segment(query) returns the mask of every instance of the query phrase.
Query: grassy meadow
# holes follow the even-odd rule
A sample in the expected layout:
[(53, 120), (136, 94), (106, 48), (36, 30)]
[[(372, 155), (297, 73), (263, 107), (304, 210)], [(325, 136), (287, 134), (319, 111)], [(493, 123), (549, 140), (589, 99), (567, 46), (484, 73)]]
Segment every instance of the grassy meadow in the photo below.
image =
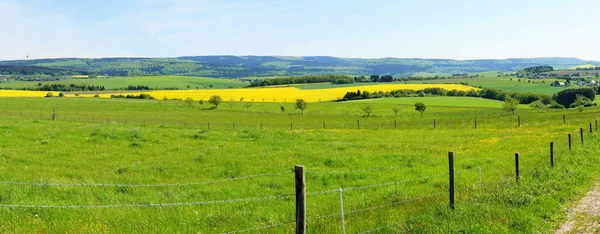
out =
[[(237, 102), (224, 103), (214, 110), (197, 102), (190, 106), (181, 101), (135, 100), (85, 98), (50, 98), (2, 97), (0, 102), (0, 229), (4, 232), (85, 232), (89, 233), (140, 232), (221, 233), (242, 230), (254, 233), (294, 233), (294, 165), (301, 164), (306, 166), (308, 232), (331, 233), (341, 232), (338, 188), (342, 188), (346, 232), (351, 233), (429, 232), (502, 233), (551, 233), (565, 217), (564, 209), (593, 186), (600, 163), (597, 134), (587, 134), (587, 126), (598, 118), (599, 108), (590, 108), (583, 112), (572, 110), (543, 110), (520, 107), (515, 116), (501, 111), (498, 102), (476, 98), (453, 97), (389, 98), (338, 103), (326, 102), (310, 103), (304, 114), (294, 108), (293, 103), (255, 102), (249, 109)], [(457, 200), (454, 212), (447, 207), (447, 151), (455, 152)], [(521, 155), (521, 180), (517, 185), (514, 178), (514, 152)], [(555, 141), (555, 168), (549, 167), (549, 141)], [(428, 107), (422, 119), (412, 104), (422, 100)], [(361, 108), (368, 104), (374, 107), (371, 117), (364, 117)], [(574, 135), (573, 152), (568, 151), (566, 137), (569, 133)], [(585, 128), (586, 144), (579, 143), (578, 128)], [(517, 115), (521, 120), (521, 126), (517, 127)], [(391, 110), (399, 107), (398, 116)], [(51, 120), (54, 106), (56, 118)]]

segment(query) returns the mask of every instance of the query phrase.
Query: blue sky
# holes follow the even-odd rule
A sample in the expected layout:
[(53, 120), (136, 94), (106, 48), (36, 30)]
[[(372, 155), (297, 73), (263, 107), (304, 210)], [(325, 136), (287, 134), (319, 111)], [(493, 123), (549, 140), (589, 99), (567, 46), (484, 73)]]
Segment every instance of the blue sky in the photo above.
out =
[(283, 0), (142, 0), (103, 1), (47, 0), (0, 0), (0, 27), (4, 31), (0, 37), (0, 60), (25, 58), (27, 53), (33, 58), (78, 57), (168, 57), (192, 55), (287, 55), (291, 56), (314, 55), (369, 58), (383, 57), (477, 59), (487, 58), (538, 57), (574, 57), (600, 61), (600, 49), (596, 46), (600, 36), (600, 18), (596, 15), (600, 5), (599, 0), (489, 0), (397, 0), (393, 1), (377, 0), (320, 1), (316, 0), (293, 1)]

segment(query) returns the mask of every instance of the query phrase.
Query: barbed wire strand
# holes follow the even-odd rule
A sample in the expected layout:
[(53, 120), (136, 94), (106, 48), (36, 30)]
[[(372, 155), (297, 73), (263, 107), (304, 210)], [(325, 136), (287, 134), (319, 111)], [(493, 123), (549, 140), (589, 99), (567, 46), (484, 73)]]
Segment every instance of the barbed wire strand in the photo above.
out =
[(343, 188), (344, 191), (353, 190), (363, 189), (368, 188), (378, 187), (392, 185), (404, 183), (408, 182), (421, 180), (433, 178), (438, 177), (449, 174), (447, 173), (444, 173), (440, 174), (429, 176), (422, 177), (409, 179), (405, 180), (398, 181), (385, 183), (369, 185), (352, 187), (348, 188)]
[(226, 234), (239, 233), (253, 231), (265, 229), (281, 226), (291, 224), (297, 222), (295, 221), (290, 221), (288, 222), (280, 223), (271, 225), (258, 227), (241, 230), (239, 230), (227, 232), (222, 233), (222, 234)]
[(83, 209), (106, 208), (122, 208), (145, 207), (171, 207), (175, 206), (198, 205), (219, 204), (230, 203), (234, 203), (256, 201), (271, 200), (276, 199), (280, 199), (292, 196), (295, 196), (295, 194), (290, 194), (288, 195), (281, 195), (261, 197), (248, 198), (225, 200), (217, 200), (211, 201), (191, 202), (170, 203), (144, 204), (128, 204), (106, 205), (79, 206), (70, 206), (48, 205), (36, 205), (4, 204), (0, 204), (0, 207), (17, 208), (33, 208), (56, 209)]
[(387, 227), (393, 226), (409, 221), (421, 219), (431, 214), (423, 214), (425, 215), (421, 215), (408, 218), (401, 221), (390, 224), (377, 227), (373, 229), (368, 230), (358, 233), (360, 234), (369, 233), (380, 230)]
[(409, 168), (416, 165), (428, 164), (427, 163), (440, 160), (445, 158), (436, 158), (434, 159), (426, 160), (413, 163), (405, 163), (404, 165), (391, 167), (382, 167), (372, 168), (360, 170), (337, 171), (307, 171), (308, 174), (334, 174), (355, 173), (365, 172), (378, 171), (386, 171), (395, 169), (408, 168)]
[(273, 173), (266, 173), (246, 176), (226, 179), (210, 181), (202, 182), (183, 183), (163, 184), (99, 184), (83, 184), (85, 183), (77, 184), (71, 184), (49, 183), (32, 183), (26, 182), (4, 181), (0, 181), (0, 184), (13, 185), (19, 185), (36, 186), (45, 187), (43, 186), (52, 187), (164, 187), (187, 186), (203, 185), (220, 183), (232, 181), (248, 179), (260, 177), (272, 177), (281, 175), (291, 173), (291, 171), (285, 171), (287, 172)]
[(443, 194), (447, 194), (449, 192), (437, 192), (439, 193), (435, 193), (428, 195), (418, 197), (399, 201), (382, 205), (352, 210), (343, 213), (347, 214), (351, 214), (369, 210), (373, 210), (382, 208), (395, 205), (404, 203), (414, 201), (420, 200), (436, 196)]

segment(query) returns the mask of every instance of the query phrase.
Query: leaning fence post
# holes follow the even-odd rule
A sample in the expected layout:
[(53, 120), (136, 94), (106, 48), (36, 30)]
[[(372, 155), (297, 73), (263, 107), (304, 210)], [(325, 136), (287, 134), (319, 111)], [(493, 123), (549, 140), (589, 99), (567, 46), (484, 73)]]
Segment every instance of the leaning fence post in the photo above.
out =
[(454, 156), (453, 152), (449, 152), (448, 154), (449, 172), (449, 204), (451, 209), (454, 210), (455, 206), (454, 200), (455, 202), (454, 185)]
[(295, 178), (296, 212), (296, 234), (306, 234), (306, 204), (305, 184), (304, 165), (295, 165)]
[(515, 175), (516, 183), (519, 183), (520, 176), (519, 173), (519, 154), (517, 153), (515, 153)]
[(342, 233), (345, 234), (345, 220), (344, 215), (343, 198), (343, 193), (342, 188), (339, 189), (340, 205), (341, 222), (342, 226)]
[(550, 142), (550, 157), (551, 167), (554, 167), (554, 142)]

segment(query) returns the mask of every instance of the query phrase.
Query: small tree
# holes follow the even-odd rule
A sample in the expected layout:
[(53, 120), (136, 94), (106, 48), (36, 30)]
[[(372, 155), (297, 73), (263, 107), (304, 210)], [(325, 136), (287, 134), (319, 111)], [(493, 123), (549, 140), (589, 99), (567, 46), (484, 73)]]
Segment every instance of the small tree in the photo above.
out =
[(423, 103), (419, 102), (415, 104), (415, 110), (419, 111), (420, 113), (421, 118), (423, 117), (423, 113), (426, 109), (426, 105)]
[(502, 110), (509, 112), (511, 112), (514, 116), (514, 113), (518, 106), (519, 102), (519, 100), (511, 97), (507, 97), (502, 107)]
[(167, 96), (165, 96), (161, 99), (166, 102), (167, 101), (169, 100)]
[(200, 98), (199, 103), (201, 106), (204, 104), (204, 100), (202, 99), (201, 100)]
[(395, 115), (395, 117), (396, 119), (400, 110), (397, 106), (393, 107), (392, 109)]
[(60, 92), (59, 95), (59, 97), (63, 97), (66, 95), (62, 92)]
[(52, 92), (48, 92), (45, 96), (46, 97), (54, 97), (54, 94)]
[(210, 97), (208, 101), (211, 104), (215, 106), (215, 108), (218, 108), (218, 104), (219, 106), (222, 102), (222, 100), (221, 96), (215, 95), (214, 95)]
[(307, 103), (302, 99), (297, 99), (296, 102), (295, 107), (296, 105), (296, 109), (300, 109), (303, 115), (305, 109), (307, 108)]
[(189, 105), (188, 106), (192, 107), (194, 102), (194, 99), (193, 99), (189, 97), (187, 99), (186, 97), (185, 103)]
[(283, 114), (285, 111), (285, 106), (280, 106), (280, 109)]
[(365, 111), (366, 116), (369, 117), (370, 117), (370, 115), (373, 110), (373, 106), (371, 105), (366, 105), (361, 108), (361, 109), (364, 113)]
[(576, 97), (575, 102), (571, 105), (574, 106), (581, 112), (583, 112), (585, 105), (586, 101), (583, 95), (581, 95), (577, 94)]
[(239, 101), (242, 102), (244, 101), (244, 98), (242, 96)]
[(249, 112), (249, 108), (253, 105), (252, 104), (251, 102), (247, 102), (243, 105), (247, 110), (247, 112)]

